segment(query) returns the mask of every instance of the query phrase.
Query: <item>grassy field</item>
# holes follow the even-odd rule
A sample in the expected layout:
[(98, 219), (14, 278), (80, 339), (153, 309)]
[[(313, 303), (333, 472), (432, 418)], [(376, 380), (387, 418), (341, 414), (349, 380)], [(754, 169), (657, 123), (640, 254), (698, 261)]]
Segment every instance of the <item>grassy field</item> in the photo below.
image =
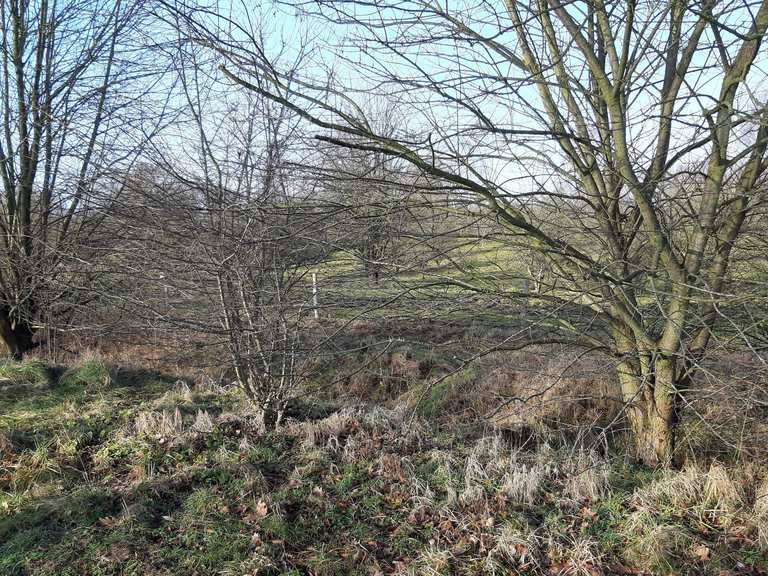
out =
[(0, 575), (121, 575), (568, 574), (765, 574), (768, 563), (768, 470), (760, 463), (723, 466), (717, 462), (661, 473), (635, 467), (623, 457), (572, 446), (530, 442), (472, 424), (447, 426), (412, 414), (400, 404), (386, 408), (330, 401), (294, 405), (288, 425), (274, 433), (261, 432), (251, 411), (235, 391), (212, 384), (186, 382), (175, 375), (115, 366), (92, 355), (63, 368), (33, 362), (0, 366)]
[[(498, 240), (486, 238), (463, 242), (446, 238), (442, 253), (427, 253), (419, 243), (402, 245), (400, 256), (394, 256), (383, 266), (380, 280), (376, 281), (367, 274), (359, 256), (349, 251), (338, 250), (330, 254), (324, 261), (305, 269), (306, 301), (310, 301), (311, 272), (317, 273), (320, 315), (336, 319), (357, 318), (419, 320), (426, 317), (458, 322), (472, 321), (492, 329), (501, 327), (511, 334), (525, 324), (551, 331), (554, 327), (566, 334), (588, 332), (599, 338), (604, 336), (604, 320), (592, 312), (601, 308), (599, 290), (587, 296), (582, 287), (571, 284), (558, 273), (541, 266), (517, 246)], [(766, 343), (765, 320), (754, 320), (764, 316), (768, 301), (765, 290), (739, 290), (735, 286), (764, 286), (764, 262), (734, 262), (734, 277), (739, 280), (728, 290), (734, 293), (722, 305), (722, 314), (737, 321), (733, 326), (725, 322), (717, 325), (716, 334), (724, 340), (738, 339), (740, 331), (746, 329), (755, 341)], [(650, 317), (657, 313), (660, 286), (649, 283), (635, 294), (642, 309)], [(539, 272), (545, 297), (536, 297), (534, 291)], [(568, 325), (553, 319), (554, 309), (559, 319), (566, 319), (575, 326), (574, 330), (562, 329)], [(522, 310), (520, 299), (512, 296), (521, 293), (529, 293)]]

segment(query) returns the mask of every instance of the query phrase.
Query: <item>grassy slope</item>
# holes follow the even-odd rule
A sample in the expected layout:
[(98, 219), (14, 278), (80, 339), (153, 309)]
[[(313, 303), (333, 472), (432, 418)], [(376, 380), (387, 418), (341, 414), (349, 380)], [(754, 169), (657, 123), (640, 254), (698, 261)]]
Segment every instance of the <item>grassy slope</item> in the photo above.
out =
[[(498, 240), (484, 239), (460, 244), (445, 254), (417, 265), (417, 261), (424, 260), (417, 247), (403, 246), (400, 266), (388, 266), (379, 283), (367, 277), (360, 260), (350, 253), (338, 250), (323, 262), (310, 269), (318, 275), (321, 314), (336, 319), (358, 318), (363, 310), (365, 318), (396, 318), (405, 321), (433, 318), (456, 322), (475, 322), (486, 327), (504, 327), (514, 332), (518, 317), (525, 315), (525, 321), (539, 322), (542, 327), (564, 327), (568, 325), (552, 319), (542, 320), (552, 309), (552, 301), (530, 297), (523, 312), (517, 306), (520, 301), (503, 298), (506, 291), (533, 290), (533, 282), (525, 258), (515, 247)], [(724, 317), (736, 319), (740, 329), (746, 329), (754, 341), (765, 342), (768, 338), (768, 323), (755, 310), (766, 310), (766, 291), (754, 288), (763, 285), (765, 263), (749, 259), (745, 262), (733, 262), (734, 285), (749, 286), (748, 290), (731, 289), (735, 295), (722, 304)], [(546, 295), (579, 305), (589, 305), (592, 299), (585, 296), (576, 287), (572, 292), (561, 279), (555, 288), (549, 288)], [(639, 304), (651, 314), (656, 314), (658, 302), (654, 292), (665, 288), (649, 286), (638, 292)], [(559, 319), (576, 320), (586, 310), (566, 305), (558, 309)], [(733, 338), (735, 326), (722, 322), (715, 331), (723, 339)], [(444, 281), (460, 281), (476, 288), (480, 292), (474, 293), (453, 285), (432, 285)], [(589, 327), (594, 332), (600, 327), (590, 314)], [(305, 277), (308, 294), (311, 275)], [(745, 316), (745, 309), (752, 311)]]
[(0, 405), (0, 575), (384, 574), (562, 574), (667, 573), (708, 574), (765, 573), (768, 527), (768, 497), (754, 502), (765, 472), (758, 467), (654, 473), (584, 452), (559, 452), (546, 447), (516, 452), (505, 438), (470, 431), (450, 432), (404, 417), (404, 412), (370, 408), (345, 408), (326, 416), (306, 405), (293, 422), (277, 433), (261, 434), (235, 392), (212, 388), (191, 388), (165, 375), (114, 369), (93, 358), (61, 373), (36, 365), (0, 367), (3, 388)]
[[(360, 261), (354, 255), (340, 251), (312, 269), (318, 276), (321, 306), (336, 317), (355, 316), (368, 307), (367, 317), (377, 317), (381, 315), (400, 316), (419, 316), (427, 307), (431, 316), (438, 312), (451, 318), (460, 320), (470, 313), (465, 310), (453, 310), (456, 306), (455, 299), (464, 292), (458, 287), (446, 285), (425, 290), (414, 290), (430, 283), (459, 279), (483, 289), (502, 292), (506, 289), (519, 288), (521, 282), (520, 277), (525, 275), (510, 249), (496, 242), (484, 241), (477, 245), (464, 246), (451, 252), (450, 257), (431, 262), (423, 269), (415, 265), (416, 255), (404, 259), (399, 274), (389, 267), (379, 283), (367, 277)], [(483, 318), (487, 316), (491, 324), (505, 320), (507, 316), (475, 309), (471, 314)], [(378, 308), (386, 302), (386, 309)], [(308, 273), (306, 281), (311, 281)]]

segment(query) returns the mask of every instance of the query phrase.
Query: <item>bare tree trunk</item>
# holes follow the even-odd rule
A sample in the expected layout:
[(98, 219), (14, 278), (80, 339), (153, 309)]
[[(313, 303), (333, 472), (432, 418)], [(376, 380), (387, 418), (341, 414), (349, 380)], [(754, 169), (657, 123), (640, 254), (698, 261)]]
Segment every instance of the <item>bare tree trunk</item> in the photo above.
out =
[(280, 424), (281, 416), (280, 411), (272, 407), (264, 407), (262, 410), (262, 419), (265, 431), (270, 432), (276, 430)]
[(635, 453), (639, 461), (648, 466), (655, 467), (670, 467), (674, 460), (676, 429), (672, 421), (672, 412), (666, 404), (658, 405), (651, 403), (645, 403), (639, 407), (633, 407), (628, 413), (633, 433)]
[(675, 359), (657, 357), (651, 361), (650, 365), (639, 370), (640, 364), (626, 361), (622, 362), (619, 369), (619, 377), (624, 399), (628, 406), (627, 417), (631, 428), (635, 454), (639, 461), (651, 467), (668, 467), (673, 465), (675, 457), (676, 439), (679, 410), (679, 388)]
[(34, 330), (30, 323), (12, 318), (10, 311), (7, 307), (0, 307), (0, 336), (14, 360), (21, 360), (25, 354), (34, 348), (33, 340)]

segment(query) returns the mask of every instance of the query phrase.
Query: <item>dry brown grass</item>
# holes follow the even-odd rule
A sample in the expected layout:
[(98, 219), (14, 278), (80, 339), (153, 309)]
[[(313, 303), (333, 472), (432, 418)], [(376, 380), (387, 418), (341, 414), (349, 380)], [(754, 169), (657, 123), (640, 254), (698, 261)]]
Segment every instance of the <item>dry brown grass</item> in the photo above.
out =
[(322, 420), (305, 422), (298, 425), (292, 430), (302, 437), (303, 444), (307, 447), (326, 447), (337, 451), (343, 449), (342, 438), (353, 433), (360, 428), (360, 421), (347, 413), (337, 412)]
[(203, 434), (213, 432), (215, 425), (214, 419), (209, 415), (208, 411), (198, 410), (195, 419), (190, 428), (194, 432)]
[(494, 547), (489, 551), (485, 564), (485, 569), (491, 574), (508, 574), (510, 566), (526, 571), (534, 571), (540, 569), (543, 559), (540, 540), (534, 530), (527, 530), (511, 524), (503, 524), (497, 533)]
[(143, 436), (161, 440), (175, 438), (181, 435), (184, 429), (183, 419), (180, 411), (177, 407), (175, 410), (149, 411), (142, 412), (137, 415), (134, 423), (135, 431), (138, 436)]
[(566, 543), (550, 543), (549, 554), (552, 561), (549, 568), (549, 573), (561, 576), (599, 576), (605, 573), (604, 560), (604, 554), (597, 543), (588, 536), (579, 536), (571, 539)]
[(690, 404), (686, 411), (680, 442), (687, 456), (701, 461), (715, 459), (723, 461), (760, 461), (768, 458), (768, 420), (765, 416), (765, 408), (768, 404), (768, 371), (765, 359), (751, 353), (713, 350), (702, 364), (695, 384), (685, 397)]
[(703, 503), (709, 507), (716, 511), (729, 512), (735, 512), (741, 509), (743, 502), (743, 497), (741, 492), (741, 488), (734, 479), (734, 471), (728, 469), (719, 463), (713, 462), (710, 466), (705, 478), (703, 493)]
[(758, 485), (755, 491), (755, 500), (753, 508), (753, 516), (752, 518), (756, 528), (758, 545), (762, 551), (768, 551), (768, 475)]
[(396, 453), (387, 452), (380, 455), (374, 465), (374, 474), (389, 481), (405, 483), (407, 479), (403, 466), (403, 460), (401, 456)]
[(523, 463), (513, 463), (505, 474), (502, 482), (501, 489), (511, 502), (532, 506), (538, 503), (543, 491), (545, 482), (549, 477), (551, 473), (551, 466), (538, 463), (529, 464)]
[(455, 557), (450, 550), (441, 547), (432, 542), (428, 547), (423, 550), (411, 565), (395, 572), (396, 574), (404, 576), (443, 576), (450, 573), (451, 560)]
[(418, 383), (429, 370), (429, 362), (417, 360), (408, 348), (386, 351), (381, 350), (379, 345), (362, 355), (358, 354), (343, 355), (339, 358), (340, 374), (336, 374), (337, 381), (334, 386), (335, 395), (350, 396), (369, 402), (388, 403)]
[(0, 460), (10, 457), (14, 451), (13, 443), (10, 436), (9, 432), (4, 430), (0, 430)]
[(528, 428), (539, 431), (544, 426), (554, 429), (577, 430), (582, 427), (605, 426), (617, 419), (620, 413), (621, 403), (617, 401), (615, 377), (607, 366), (609, 361), (605, 358), (594, 356), (574, 360), (571, 354), (546, 350), (527, 350), (529, 351), (494, 355), (481, 362), (480, 391), (490, 397), (489, 410), (491, 420), (497, 427), (509, 429)]
[(243, 428), (247, 428), (249, 423), (247, 417), (229, 412), (225, 412), (216, 417), (211, 416), (207, 411), (198, 409), (194, 415), (184, 416), (178, 406), (156, 410), (145, 410), (138, 413), (134, 420), (133, 430), (138, 437), (158, 442), (162, 444), (176, 445), (187, 441), (199, 436), (212, 433), (218, 426), (233, 430), (236, 434), (244, 434)]
[(663, 506), (670, 505), (678, 509), (684, 510), (696, 505), (701, 501), (705, 478), (700, 469), (693, 465), (688, 465), (680, 471), (671, 470), (665, 471), (662, 476), (644, 487), (635, 491), (632, 496), (636, 507), (650, 510), (657, 510)]
[(754, 513), (762, 515), (768, 515), (768, 476), (765, 476), (757, 486), (755, 492)]
[(562, 470), (565, 474), (564, 495), (577, 502), (595, 502), (607, 496), (610, 491), (609, 475), (610, 471), (608, 464), (595, 453), (581, 451), (565, 463)]

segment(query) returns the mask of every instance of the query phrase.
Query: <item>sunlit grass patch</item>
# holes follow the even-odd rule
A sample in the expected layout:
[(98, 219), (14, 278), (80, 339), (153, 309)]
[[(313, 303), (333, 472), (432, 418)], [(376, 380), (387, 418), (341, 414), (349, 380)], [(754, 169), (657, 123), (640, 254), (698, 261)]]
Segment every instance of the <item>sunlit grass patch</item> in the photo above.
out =
[(112, 368), (106, 360), (97, 354), (92, 352), (83, 354), (76, 363), (64, 372), (59, 380), (60, 385), (65, 386), (75, 386), (98, 387), (106, 388), (111, 384), (113, 379)]
[(50, 384), (50, 373), (43, 363), (36, 361), (26, 361), (22, 362), (10, 361), (5, 361), (0, 363), (0, 386), (15, 385), (21, 385), (43, 387)]

